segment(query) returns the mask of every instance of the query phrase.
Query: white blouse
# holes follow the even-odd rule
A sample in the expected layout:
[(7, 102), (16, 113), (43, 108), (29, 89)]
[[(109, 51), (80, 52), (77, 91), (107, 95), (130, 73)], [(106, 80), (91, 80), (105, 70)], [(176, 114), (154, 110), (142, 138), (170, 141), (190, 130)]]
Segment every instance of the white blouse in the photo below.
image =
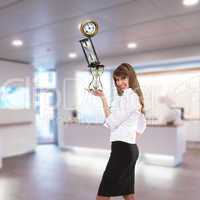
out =
[(127, 88), (124, 92), (122, 96), (117, 96), (111, 104), (111, 113), (105, 120), (104, 126), (110, 129), (111, 133), (110, 134), (110, 141), (123, 141), (128, 143), (135, 144), (136, 142), (136, 132), (141, 134), (145, 131), (146, 127), (146, 120), (144, 114), (140, 112), (141, 104), (140, 104), (138, 95), (134, 92), (132, 88)]

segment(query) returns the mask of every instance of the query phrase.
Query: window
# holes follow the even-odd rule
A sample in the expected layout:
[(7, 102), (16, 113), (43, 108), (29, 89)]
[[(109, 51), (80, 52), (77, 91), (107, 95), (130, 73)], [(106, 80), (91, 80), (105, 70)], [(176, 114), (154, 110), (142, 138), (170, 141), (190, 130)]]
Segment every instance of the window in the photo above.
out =
[[(85, 71), (78, 71), (76, 74), (76, 102), (78, 113), (79, 122), (82, 123), (103, 123), (105, 118), (103, 110), (102, 103), (100, 98), (92, 95), (85, 90), (86, 88), (87, 90), (88, 86), (92, 79), (92, 75), (89, 72)], [(103, 85), (103, 89), (106, 96), (108, 100), (108, 103), (110, 103), (111, 97), (111, 72), (107, 71), (104, 71), (103, 75), (101, 77), (101, 81)]]
[(14, 86), (11, 86), (7, 87), (1, 87), (0, 90), (0, 109), (29, 109), (30, 107), (30, 93), (29, 88), (25, 87)]

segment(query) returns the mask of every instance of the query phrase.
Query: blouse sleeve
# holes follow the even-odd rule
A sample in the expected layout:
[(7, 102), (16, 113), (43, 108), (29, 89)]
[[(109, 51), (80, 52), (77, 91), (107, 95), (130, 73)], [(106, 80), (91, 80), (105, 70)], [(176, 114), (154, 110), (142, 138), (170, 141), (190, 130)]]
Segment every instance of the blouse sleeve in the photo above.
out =
[(136, 129), (137, 133), (142, 134), (143, 134), (145, 130), (147, 125), (146, 120), (144, 114), (140, 114), (140, 115), (137, 122), (137, 131)]
[(117, 106), (110, 111), (112, 111), (111, 113), (105, 120), (104, 126), (111, 129), (112, 130), (116, 129), (119, 125), (128, 119), (131, 115), (133, 113), (138, 110), (139, 105), (139, 99), (136, 93), (130, 88), (126, 90), (125, 90), (123, 95), (120, 100), (119, 106)]

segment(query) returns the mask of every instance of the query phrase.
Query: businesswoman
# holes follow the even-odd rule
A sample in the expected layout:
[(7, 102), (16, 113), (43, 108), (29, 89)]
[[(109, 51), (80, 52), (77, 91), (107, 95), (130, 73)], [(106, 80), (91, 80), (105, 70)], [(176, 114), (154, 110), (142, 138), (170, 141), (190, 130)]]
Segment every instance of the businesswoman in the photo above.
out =
[(105, 115), (105, 121), (104, 126), (110, 129), (111, 154), (102, 178), (98, 191), (97, 195), (96, 200), (110, 200), (111, 197), (118, 196), (123, 196), (125, 200), (135, 200), (135, 192), (134, 188), (135, 184), (135, 167), (139, 154), (138, 147), (136, 143), (136, 138), (138, 134), (142, 134), (146, 127), (146, 122), (144, 114), (144, 101), (142, 92), (135, 72), (132, 66), (126, 63), (123, 63), (113, 71), (113, 78), (115, 85), (118, 94), (112, 103), (110, 110), (105, 94), (101, 91), (91, 92), (92, 94), (101, 98)]

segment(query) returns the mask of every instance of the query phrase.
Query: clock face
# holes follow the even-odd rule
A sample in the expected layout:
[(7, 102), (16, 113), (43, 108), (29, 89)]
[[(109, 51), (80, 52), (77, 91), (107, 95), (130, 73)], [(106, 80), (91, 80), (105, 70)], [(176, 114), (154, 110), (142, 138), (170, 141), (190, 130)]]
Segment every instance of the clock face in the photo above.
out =
[(80, 29), (83, 34), (88, 37), (92, 37), (92, 36), (96, 35), (96, 34), (98, 31), (98, 24), (94, 21), (87, 21), (84, 23), (82, 23)]
[(85, 33), (90, 35), (95, 33), (96, 29), (95, 24), (94, 24), (90, 22), (86, 23), (83, 27)]

